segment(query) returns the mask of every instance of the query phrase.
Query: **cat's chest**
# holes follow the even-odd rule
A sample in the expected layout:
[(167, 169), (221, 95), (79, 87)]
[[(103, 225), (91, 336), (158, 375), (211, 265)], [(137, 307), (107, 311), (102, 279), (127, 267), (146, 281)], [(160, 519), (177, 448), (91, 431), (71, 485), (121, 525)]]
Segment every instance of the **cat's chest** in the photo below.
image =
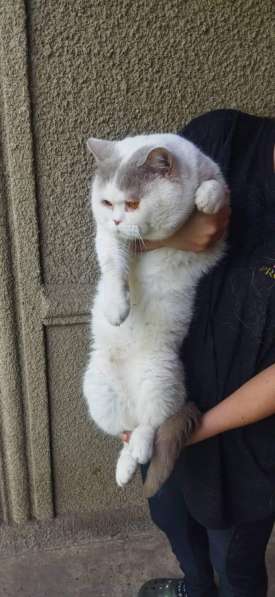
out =
[(183, 252), (166, 249), (157, 251), (153, 251), (132, 259), (130, 266), (130, 271), (129, 278), (131, 290), (139, 300), (142, 296), (146, 301), (146, 298), (158, 297), (161, 293), (167, 296), (175, 291), (179, 291), (193, 284), (198, 276), (200, 269), (197, 262), (191, 257), (186, 256)]

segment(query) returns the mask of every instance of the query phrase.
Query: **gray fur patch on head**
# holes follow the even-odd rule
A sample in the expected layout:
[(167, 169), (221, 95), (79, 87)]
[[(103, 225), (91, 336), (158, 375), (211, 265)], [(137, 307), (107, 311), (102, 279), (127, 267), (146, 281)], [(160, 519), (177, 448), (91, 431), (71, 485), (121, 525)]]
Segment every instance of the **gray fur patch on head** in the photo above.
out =
[(114, 177), (116, 173), (119, 168), (121, 161), (122, 161), (120, 157), (114, 153), (114, 155), (110, 158), (97, 163), (96, 174), (101, 180), (101, 182), (105, 184), (114, 178)]
[(120, 167), (117, 173), (117, 184), (120, 189), (136, 197), (142, 197), (145, 193), (146, 186), (161, 175), (161, 169), (156, 169), (152, 167), (147, 162), (147, 156), (156, 148), (145, 146), (136, 151), (128, 161)]
[(89, 151), (93, 156), (96, 162), (96, 175), (100, 178), (102, 183), (106, 183), (113, 178), (119, 166), (121, 159), (117, 151), (116, 142), (98, 138), (90, 137), (87, 142), (87, 146)]

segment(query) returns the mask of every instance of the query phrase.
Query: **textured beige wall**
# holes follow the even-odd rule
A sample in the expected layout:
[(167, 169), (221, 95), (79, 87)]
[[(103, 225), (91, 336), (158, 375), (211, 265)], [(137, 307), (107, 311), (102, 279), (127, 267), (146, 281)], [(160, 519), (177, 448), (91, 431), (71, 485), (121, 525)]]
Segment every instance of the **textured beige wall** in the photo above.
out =
[(96, 276), (96, 266), (93, 248), (93, 226), (87, 203), (88, 180), (93, 168), (85, 150), (85, 141), (89, 134), (113, 138), (142, 131), (175, 130), (190, 118), (211, 108), (234, 107), (258, 114), (274, 115), (274, 98), (271, 19), (272, 2), (252, 0), (139, 0), (58, 0), (0, 0), (1, 54), (1, 148), (0, 272), (7, 285), (0, 288), (0, 390), (2, 493), (2, 517), (6, 520), (26, 520), (31, 516), (39, 519), (72, 512), (84, 514), (99, 531), (134, 525), (147, 525), (146, 509), (138, 479), (125, 491), (117, 490), (114, 481), (114, 462), (118, 445), (113, 440), (105, 439), (88, 424), (85, 406), (80, 396), (80, 382), (88, 345), (88, 312)]
[(270, 21), (271, 5), (268, 1), (244, 0), (231, 2), (222, 0), (140, 0), (136, 2), (129, 0), (61, 0), (33, 1), (29, 3), (31, 60), (31, 92), (34, 109), (33, 116), (39, 196), (40, 223), (43, 246), (43, 265), (45, 280), (49, 284), (93, 282), (93, 256), (91, 240), (91, 224), (86, 214), (87, 176), (89, 169), (84, 142), (88, 134), (112, 137), (143, 131), (174, 130), (193, 116), (214, 107), (235, 107), (261, 114), (270, 114), (274, 106), (271, 85), (273, 74), (270, 46), (271, 42)]

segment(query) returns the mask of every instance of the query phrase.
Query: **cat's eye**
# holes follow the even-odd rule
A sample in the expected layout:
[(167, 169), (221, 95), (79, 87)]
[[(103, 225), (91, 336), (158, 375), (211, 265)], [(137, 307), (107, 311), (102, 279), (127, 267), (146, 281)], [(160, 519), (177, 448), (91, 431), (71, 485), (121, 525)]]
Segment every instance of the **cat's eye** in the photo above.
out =
[(103, 205), (107, 207), (112, 207), (112, 203), (110, 201), (106, 200), (103, 200), (101, 201), (102, 205)]
[(130, 211), (135, 210), (139, 207), (139, 201), (126, 201), (125, 203), (126, 207), (126, 211)]

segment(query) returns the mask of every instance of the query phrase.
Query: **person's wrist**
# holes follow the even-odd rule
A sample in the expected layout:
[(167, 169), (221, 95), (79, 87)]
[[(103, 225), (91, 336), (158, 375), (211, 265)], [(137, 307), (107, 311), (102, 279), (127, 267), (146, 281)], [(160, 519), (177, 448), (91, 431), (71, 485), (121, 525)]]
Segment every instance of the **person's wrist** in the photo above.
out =
[(187, 445), (191, 445), (197, 443), (216, 435), (217, 431), (215, 430), (214, 425), (215, 421), (212, 415), (212, 408), (201, 416), (199, 424), (193, 433)]

